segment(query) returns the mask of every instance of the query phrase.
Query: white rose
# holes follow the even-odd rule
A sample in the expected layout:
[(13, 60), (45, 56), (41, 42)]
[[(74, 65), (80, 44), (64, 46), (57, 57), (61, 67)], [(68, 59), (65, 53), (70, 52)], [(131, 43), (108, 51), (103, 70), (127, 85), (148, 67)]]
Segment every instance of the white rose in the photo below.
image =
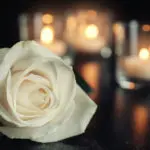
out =
[(95, 112), (97, 107), (95, 103), (90, 99), (76, 83), (74, 75), (72, 68), (64, 63), (61, 58), (58, 57), (45, 48), (33, 41), (23, 41), (16, 44), (11, 48), (5, 49), (0, 49), (0, 116), (2, 125), (0, 127), (0, 132), (9, 137), (10, 138), (26, 139), (30, 139), (34, 141), (46, 143), (47, 142), (53, 142), (61, 140), (73, 136), (78, 135), (84, 132), (91, 118)]

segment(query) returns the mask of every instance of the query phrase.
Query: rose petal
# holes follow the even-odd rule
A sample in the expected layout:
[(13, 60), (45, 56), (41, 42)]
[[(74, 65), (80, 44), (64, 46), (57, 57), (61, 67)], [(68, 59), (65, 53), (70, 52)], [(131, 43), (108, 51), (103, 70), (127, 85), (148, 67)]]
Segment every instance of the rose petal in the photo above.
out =
[[(19, 128), (17, 127), (10, 127), (4, 126), (6, 127), (0, 127), (0, 132), (2, 132), (2, 133), (10, 138), (28, 139), (32, 139), (39, 138), (45, 135), (49, 132), (50, 133), (56, 132), (57, 130), (57, 128), (71, 117), (72, 113), (70, 113), (74, 110), (74, 106), (73, 103), (70, 103), (70, 107), (67, 108), (69, 109), (65, 111), (62, 116), (64, 119), (58, 123), (56, 124), (52, 122), (51, 123), (47, 123), (47, 124), (41, 127), (30, 128), (29, 126), (28, 128), (24, 127)], [(69, 114), (68, 116), (68, 112), (70, 112)]]
[(95, 112), (97, 107), (95, 103), (87, 96), (79, 86), (77, 86), (77, 93), (75, 99), (75, 109), (70, 119), (60, 126), (58, 127), (56, 132), (50, 133), (50, 132), (42, 137), (35, 139), (31, 139), (33, 140), (44, 143), (50, 142), (54, 142), (58, 141), (74, 136), (84, 133), (86, 128), (89, 123), (91, 119), (91, 118)]
[[(74, 74), (72, 70), (73, 69), (71, 69), (60, 63), (55, 63), (55, 66), (57, 74), (57, 85), (60, 85), (57, 87), (57, 91), (56, 96), (57, 94), (60, 99), (61, 97), (61, 101), (60, 101), (62, 105), (60, 106), (65, 105), (66, 105), (67, 102), (73, 98), (74, 98), (76, 91), (76, 83)], [(71, 94), (69, 93), (73, 93), (73, 95)]]
[(55, 62), (55, 66), (57, 74), (57, 79), (56, 84), (58, 85), (57, 88), (56, 87), (54, 93), (60, 100), (60, 104), (58, 108), (58, 110), (59, 110), (57, 115), (60, 116), (62, 115), (62, 113), (69, 103), (74, 100), (76, 92), (76, 82), (75, 77), (71, 68), (66, 67), (65, 65), (61, 63)]
[[(41, 110), (33, 104), (31, 100), (29, 98), (30, 93), (33, 91), (35, 90), (33, 89), (37, 89), (40, 87), (36, 85), (38, 84), (36, 84), (31, 82), (24, 82), (19, 88), (17, 95), (17, 98), (16, 105), (20, 105), (21, 106), (29, 109), (33, 111), (37, 112), (37, 114), (41, 113)], [(17, 106), (16, 107), (17, 109)]]
[(63, 62), (62, 59), (55, 55), (50, 51), (46, 48), (40, 45), (34, 41), (23, 41), (16, 43), (12, 48), (11, 46), (11, 50), (8, 51), (6, 55), (4, 53), (3, 57), (4, 57), (0, 65), (0, 83), (5, 79), (9, 70), (13, 65), (15, 63), (18, 61), (24, 59), (22, 58), (33, 57), (39, 57), (48, 58), (52, 60), (52, 59), (56, 60), (55, 59)]
[[(34, 117), (35, 113), (31, 113), (31, 116), (25, 114), (29, 112), (24, 111), (26, 112), (24, 112), (22, 109), (21, 117), (26, 118), (25, 122), (21, 122), (27, 126), (32, 127), (37, 127), (41, 126), (45, 124), (54, 118), (56, 113), (55, 114), (56, 110), (54, 109), (49, 108), (49, 111), (46, 111), (41, 109), (35, 105), (33, 105), (34, 100), (32, 98), (36, 99), (37, 100), (38, 100), (40, 96), (38, 94), (37, 96), (39, 97), (35, 97), (36, 95), (36, 94), (35, 92), (35, 96), (31, 97), (30, 98), (30, 94), (28, 98), (26, 97), (27, 93), (30, 93), (30, 91), (28, 91), (28, 86), (25, 86), (25, 84), (22, 88), (20, 87), (18, 94), (18, 99), (17, 103), (18, 103), (20, 107), (21, 106), (25, 108), (30, 108), (32, 110), (31, 108), (32, 106), (34, 111), (35, 110), (37, 109), (34, 109), (34, 107), (38, 108), (40, 110), (37, 110), (37, 115), (39, 115), (39, 117), (35, 118), (33, 118)], [(34, 88), (38, 90), (40, 87), (43, 88), (45, 87), (42, 85), (35, 84)], [(53, 101), (53, 97), (50, 95), (51, 96), (51, 100)], [(34, 119), (30, 120), (29, 118), (32, 118), (31, 117)], [(17, 107), (16, 108), (19, 106), (17, 104)], [(27, 91), (29, 92), (26, 92)]]
[[(9, 52), (5, 56), (2, 60), (2, 62), (0, 65), (0, 87), (2, 87), (5, 80), (9, 72), (12, 68), (13, 73), (21, 70), (14, 69), (16, 65), (20, 63), (18, 62), (23, 60), (27, 61), (33, 58), (37, 59), (31, 63), (26, 64), (21, 66), (26, 66), (28, 67), (23, 69), (23, 73), (21, 74), (19, 82), (16, 83), (15, 92), (12, 93), (18, 93), (20, 84), (24, 79), (24, 77), (28, 76), (32, 71), (38, 73), (35, 75), (40, 75), (47, 78), (50, 82), (52, 86), (53, 90), (54, 98), (58, 99), (59, 101), (58, 105), (56, 105), (55, 109), (52, 109), (52, 113), (47, 114), (49, 115), (44, 115), (44, 117), (39, 117), (35, 119), (28, 120), (27, 116), (21, 116), (16, 112), (16, 107), (12, 109), (16, 99), (12, 99), (11, 83), (10, 81), (7, 88), (7, 97), (12, 100), (8, 102), (8, 108), (10, 111), (10, 115), (4, 108), (0, 109), (0, 114), (6, 121), (10, 122), (14, 122), (18, 127), (12, 127), (6, 124), (6, 126), (0, 127), (0, 132), (11, 138), (15, 138), (30, 139), (36, 141), (43, 142), (49, 142), (58, 141), (71, 136), (77, 135), (84, 132), (87, 125), (96, 109), (96, 104), (90, 100), (84, 92), (77, 86), (77, 92), (76, 94), (75, 78), (71, 68), (64, 63), (61, 58), (58, 57), (52, 53), (47, 49), (32, 41), (28, 41), (26, 42), (20, 42), (13, 46)], [(20, 120), (19, 117), (25, 117), (26, 121)], [(74, 110), (74, 101), (76, 106)], [(43, 125), (40, 127), (36, 127), (36, 126)], [(75, 101), (73, 100), (75, 96)], [(48, 123), (44, 125), (43, 123)], [(36, 58), (40, 58), (39, 60)], [(49, 112), (48, 110), (45, 112)], [(48, 120), (53, 119), (50, 121)]]
[(25, 42), (19, 42), (13, 46), (8, 52), (3, 59), (2, 63), (0, 65), (0, 74), (1, 72), (0, 77), (0, 83), (5, 79), (7, 75), (9, 70), (14, 63), (18, 60), (23, 58), (24, 56), (28, 54), (28, 51), (24, 50), (23, 47), (23, 43)]
[(27, 41), (25, 44), (25, 46), (29, 48), (31, 50), (32, 50), (33, 55), (32, 53), (33, 56), (38, 56), (46, 58), (50, 58), (55, 60), (56, 59), (63, 62), (62, 59), (53, 53), (51, 52), (53, 51), (51, 51), (45, 47), (44, 47), (36, 42), (34, 41)]
[[(52, 124), (51, 122), (41, 127), (37, 128), (18, 128), (4, 127), (0, 127), (0, 132), (2, 132), (2, 133), (10, 138), (30, 139), (34, 141), (45, 143), (48, 142), (52, 142), (59, 141), (72, 136), (78, 135), (84, 132), (91, 118), (95, 112), (97, 107), (95, 103), (85, 94), (81, 88), (77, 86), (77, 91), (75, 99), (75, 108), (73, 113), (69, 120), (67, 120), (62, 124)], [(71, 108), (73, 107), (68, 107)]]
[[(13, 78), (13, 84), (14, 88), (19, 88), (14, 86), (18, 85), (17, 86), (20, 84), (17, 82), (21, 81), (26, 75), (29, 78), (31, 78), (31, 74), (35, 75), (36, 76), (37, 74), (38, 78), (41, 76), (40, 80), (37, 80), (34, 76), (34, 80), (33, 78), (31, 79), (35, 81), (41, 82), (48, 85), (48, 87), (52, 88), (53, 87), (55, 89), (57, 85), (56, 86), (56, 82), (57, 74), (55, 68), (52, 62), (48, 62), (50, 61), (45, 59), (44, 60), (37, 58), (35, 58), (34, 61), (31, 61), (30, 65), (27, 63), (25, 62), (29, 60), (23, 60), (18, 62), (20, 63), (14, 64), (16, 65), (12, 68), (13, 72), (17, 72), (13, 74), (15, 75), (18, 74), (20, 75), (18, 79), (18, 76), (17, 78)], [(13, 93), (15, 93), (14, 91)], [(43, 80), (45, 81), (42, 81)]]
[(25, 78), (35, 83), (43, 84), (44, 85), (48, 87), (50, 87), (50, 82), (45, 78), (38, 75), (32, 74), (33, 73), (30, 74)]
[(1, 48), (0, 51), (0, 63), (3, 61), (4, 57), (8, 52), (9, 48)]
[[(27, 81), (27, 78), (25, 77), (20, 76), (23, 74), (20, 70), (20, 72), (17, 72), (13, 75), (12, 80), (12, 98), (14, 102), (14, 108), (17, 109), (16, 106), (16, 104), (19, 104), (25, 106), (25, 107), (38, 112), (39, 111), (40, 111), (39, 109), (32, 105), (33, 104), (29, 101), (28, 100), (28, 96), (32, 90), (33, 91), (35, 88), (36, 84), (30, 81)], [(11, 89), (10, 87), (8, 90)]]
[[(14, 65), (18, 67), (13, 68), (15, 69), (13, 70), (17, 73), (14, 73), (12, 80), (13, 84), (12, 82), (13, 87), (12, 88), (13, 100), (16, 101), (16, 92), (17, 92), (19, 87), (21, 83), (25, 78), (25, 76), (27, 76), (26, 79), (29, 79), (30, 78), (28, 74), (31, 72), (35, 72), (36, 70), (36, 73), (40, 75), (44, 78), (46, 78), (45, 80), (48, 78), (49, 84), (48, 86), (51, 88), (50, 85), (55, 87), (56, 85), (56, 74), (54, 69), (53, 69), (54, 67), (50, 64), (48, 64), (52, 66), (48, 67), (47, 68), (47, 64), (40, 64), (43, 62), (38, 62), (40, 61), (36, 59), (36, 61), (32, 63), (33, 64), (28, 67), (27, 65), (27, 69), (26, 69), (23, 71), (16, 72), (16, 70), (21, 69), (20, 67), (22, 66), (25, 67), (25, 62), (23, 61), (20, 62), (21, 66), (20, 65)], [(41, 81), (38, 81), (39, 82), (43, 82), (43, 84), (47, 84), (46, 81), (39, 80)], [(36, 78), (33, 79), (37, 81), (36, 79)], [(29, 88), (31, 87), (30, 85)], [(50, 80), (52, 81), (49, 81)]]
[[(11, 86), (11, 74), (9, 70), (8, 79), (7, 77), (6, 92), (7, 100), (3, 101), (6, 103), (4, 103), (5, 107), (4, 107), (8, 112), (11, 117), (11, 119), (5, 121), (7, 121), (11, 123), (20, 127), (27, 126), (24, 121), (22, 121), (18, 115), (17, 111), (16, 113), (16, 108), (13, 103), (12, 95)], [(4, 118), (3, 114), (1, 117), (5, 119), (9, 119), (8, 118)]]
[[(43, 61), (47, 63), (45, 65), (44, 63), (41, 65), (42, 62), (39, 62), (39, 60), (35, 60), (37, 61), (35, 62), (23, 72), (20, 76), (18, 80), (13, 88), (13, 93), (16, 93), (19, 89), (19, 87), (21, 83), (24, 78), (25, 75), (26, 77), (26, 74), (28, 78), (28, 72), (29, 74), (32, 71), (36, 71), (38, 74), (40, 71), (40, 75), (41, 73), (45, 76), (46, 73), (46, 77), (51, 78), (49, 79), (53, 79), (51, 81), (54, 88), (55, 90), (57, 85), (56, 80), (57, 75), (55, 75), (55, 70), (52, 69), (55, 69), (51, 63), (46, 60)], [(46, 115), (42, 118), (38, 118), (35, 120), (31, 120), (23, 124), (22, 127), (25, 126), (35, 126), (33, 127), (39, 126), (44, 124), (49, 120), (50, 120), (55, 117), (56, 111), (60, 111), (57, 109), (54, 110), (52, 110), (51, 111), (48, 116)], [(19, 119), (17, 116), (17, 115), (15, 116)], [(13, 98), (16, 99), (16, 97)], [(18, 71), (17, 73), (19, 73)], [(54, 84), (55, 82), (56, 84)], [(53, 111), (53, 113), (51, 112)], [(47, 66), (49, 67), (46, 67)]]
[(43, 114), (39, 113), (41, 114), (37, 113), (37, 111), (33, 111), (33, 110), (27, 108), (20, 105), (17, 105), (17, 110), (19, 117), (23, 118), (21, 117), (26, 118), (24, 117), (29, 118), (33, 117), (32, 118), (38, 117), (42, 115), (45, 115)]
[[(40, 126), (44, 124), (53, 118), (54, 118), (54, 117), (56, 113), (57, 109), (56, 110), (52, 110), (51, 112), (53, 111), (53, 113), (49, 113), (49, 115), (45, 115), (45, 116), (41, 118), (37, 118), (36, 120), (32, 120), (27, 122), (22, 120), (21, 119), (18, 114), (17, 115), (16, 108), (14, 107), (11, 106), (13, 105), (7, 105), (9, 106), (9, 110), (12, 116), (13, 117), (12, 122), (13, 123), (18, 126), (21, 127), (29, 126), (31, 127), (35, 126), (34, 127)], [(33, 66), (30, 67), (26, 70), (20, 75), (21, 77), (19, 81), (15, 83), (19, 86), (16, 87), (19, 87), (23, 79), (24, 81), (24, 78), (23, 78), (26, 73), (27, 73), (35, 67), (33, 63)], [(10, 103), (12, 100), (12, 98), (10, 93), (11, 93), (10, 89), (12, 88), (7, 84), (7, 93), (9, 101)], [(25, 94), (24, 92), (24, 97), (22, 93), (21, 100), (24, 99), (23, 102), (30, 102), (26, 100), (26, 93), (28, 93), (27, 91)], [(20, 89), (16, 88), (15, 88), (16, 90), (14, 91), (13, 89), (13, 93), (17, 93), (17, 91)], [(28, 105), (27, 109), (29, 106), (29, 109), (31, 105)], [(30, 86), (26, 86), (29, 87), (26, 89), (29, 89)], [(14, 100), (16, 99), (15, 97)], [(17, 94), (13, 94), (15, 95)]]

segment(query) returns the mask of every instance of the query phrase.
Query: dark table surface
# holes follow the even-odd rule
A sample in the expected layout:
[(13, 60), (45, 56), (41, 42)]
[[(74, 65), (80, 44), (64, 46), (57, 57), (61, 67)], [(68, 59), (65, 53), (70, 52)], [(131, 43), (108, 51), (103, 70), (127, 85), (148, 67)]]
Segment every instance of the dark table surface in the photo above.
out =
[(114, 92), (110, 90), (109, 92), (107, 91), (102, 97), (96, 120), (97, 120), (96, 135), (97, 140), (102, 147), (107, 150), (150, 150), (150, 97), (149, 93), (150, 89), (147, 87), (144, 88), (139, 90), (134, 91), (130, 91), (124, 90), (117, 88)]
[(150, 89), (142, 89), (138, 91), (126, 91), (118, 88), (115, 90), (107, 89), (103, 88), (101, 98), (100, 105), (85, 134), (65, 140), (61, 142), (49, 144), (40, 144), (26, 140), (11, 140), (5, 137), (6, 136), (1, 137), (0, 142), (0, 149), (11, 150), (13, 149), (18, 150), (77, 150), (118, 150), (150, 150), (150, 141), (149, 143), (150, 137), (150, 98), (149, 93)]

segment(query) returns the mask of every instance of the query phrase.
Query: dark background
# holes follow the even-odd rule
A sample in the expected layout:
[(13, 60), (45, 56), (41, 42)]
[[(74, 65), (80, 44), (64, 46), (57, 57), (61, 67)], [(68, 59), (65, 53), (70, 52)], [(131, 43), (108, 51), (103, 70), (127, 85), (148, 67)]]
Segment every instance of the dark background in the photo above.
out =
[[(110, 9), (112, 12), (114, 17), (114, 21), (121, 20), (127, 22), (130, 20), (135, 19), (140, 22), (144, 22), (149, 23), (150, 21), (150, 5), (148, 1), (142, 0), (139, 1), (135, 0), (95, 0), (91, 1), (71, 0), (65, 0), (61, 1), (57, 0), (40, 0), (36, 1), (30, 0), (1, 0), (0, 9), (0, 47), (7, 47), (12, 45), (19, 40), (18, 25), (18, 17), (20, 13), (24, 12), (35, 11), (36, 13), (36, 8), (39, 7), (43, 8), (48, 7), (53, 10), (56, 10), (60, 12), (64, 12), (68, 8), (73, 8), (77, 7), (77, 8), (95, 5), (101, 9), (101, 7)], [(111, 125), (112, 117), (111, 119), (112, 109), (112, 103), (115, 101), (111, 101), (110, 97), (113, 98), (113, 93), (111, 90), (107, 90), (103, 88), (104, 98), (102, 96), (103, 103), (99, 113), (102, 115), (97, 117), (100, 121), (101, 125), (97, 133), (98, 136), (103, 143), (109, 147), (113, 145), (109, 144), (114, 142), (115, 146), (118, 146), (118, 150), (126, 150), (131, 148), (128, 142), (131, 137), (130, 127), (130, 118), (132, 110), (132, 106), (136, 105), (136, 102), (133, 101), (134, 99), (137, 100), (137, 97), (134, 98), (129, 96), (123, 100), (122, 101), (125, 106), (121, 113), (124, 114), (118, 120), (117, 116), (118, 111), (114, 116), (117, 118), (113, 118), (113, 122), (115, 120), (116, 125), (115, 138), (111, 135)], [(107, 63), (111, 64), (111, 61)], [(103, 68), (107, 68), (105, 65)], [(137, 148), (132, 148), (132, 149), (139, 149)], [(99, 117), (103, 118), (100, 120)], [(148, 140), (150, 139), (148, 135)], [(99, 124), (96, 126), (99, 127)]]
[(62, 11), (62, 12), (68, 8), (81, 7), (92, 6), (92, 5), (96, 6), (100, 8), (102, 7), (110, 9), (113, 13), (114, 17), (114, 20), (119, 20), (128, 21), (132, 19), (136, 19), (141, 22), (149, 22), (150, 18), (150, 5), (148, 1), (142, 0), (143, 1), (131, 0), (92, 0), (94, 1), (86, 0), (82, 1), (78, 0), (62, 0), (64, 1), (58, 0), (9, 0), (2, 0), (0, 6), (0, 47), (10, 46), (19, 40), (18, 35), (17, 19), (19, 14), (22, 12), (35, 11), (37, 7), (48, 7), (55, 10)]

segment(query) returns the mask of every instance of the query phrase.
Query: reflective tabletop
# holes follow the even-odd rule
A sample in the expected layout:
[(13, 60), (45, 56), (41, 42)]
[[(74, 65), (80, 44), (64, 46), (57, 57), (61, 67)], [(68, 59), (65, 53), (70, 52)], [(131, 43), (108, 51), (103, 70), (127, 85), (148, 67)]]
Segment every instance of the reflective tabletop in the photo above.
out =
[(104, 94), (103, 94), (97, 114), (96, 119), (97, 124), (96, 131), (96, 137), (97, 139), (104, 149), (113, 150), (149, 150), (150, 148), (150, 97), (149, 93), (150, 89), (146, 88), (145, 88), (138, 90), (133, 91), (125, 90), (118, 88), (115, 90), (109, 90)]

